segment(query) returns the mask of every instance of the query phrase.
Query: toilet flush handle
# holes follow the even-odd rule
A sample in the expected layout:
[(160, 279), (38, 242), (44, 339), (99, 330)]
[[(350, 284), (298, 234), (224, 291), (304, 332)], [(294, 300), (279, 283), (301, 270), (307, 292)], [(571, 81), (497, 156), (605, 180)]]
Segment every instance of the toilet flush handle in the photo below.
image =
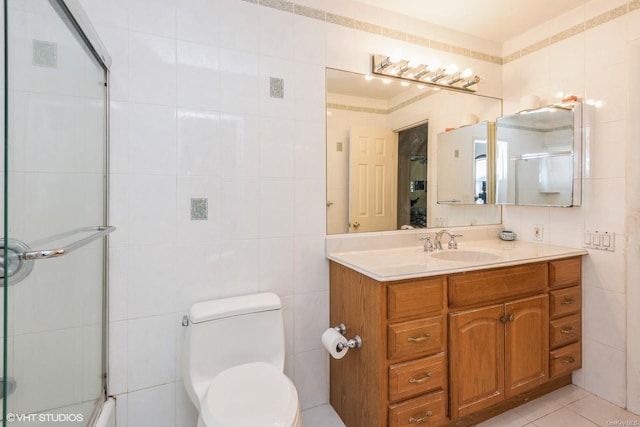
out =
[(189, 320), (187, 315), (184, 315), (182, 319), (182, 325), (183, 327), (187, 327), (189, 324)]

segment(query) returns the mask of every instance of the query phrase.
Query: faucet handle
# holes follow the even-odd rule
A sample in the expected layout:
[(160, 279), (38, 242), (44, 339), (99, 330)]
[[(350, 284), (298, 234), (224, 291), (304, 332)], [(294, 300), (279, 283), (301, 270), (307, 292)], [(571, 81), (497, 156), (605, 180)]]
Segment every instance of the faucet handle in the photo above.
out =
[(451, 249), (456, 249), (458, 248), (458, 244), (456, 240), (454, 239), (457, 237), (463, 237), (463, 235), (461, 234), (451, 234), (450, 239), (448, 243), (448, 248)]
[(426, 235), (428, 236), (423, 237), (419, 237), (419, 240), (424, 240), (425, 242), (423, 247), (425, 252), (431, 252), (435, 249), (434, 248), (430, 239), (430, 236)]

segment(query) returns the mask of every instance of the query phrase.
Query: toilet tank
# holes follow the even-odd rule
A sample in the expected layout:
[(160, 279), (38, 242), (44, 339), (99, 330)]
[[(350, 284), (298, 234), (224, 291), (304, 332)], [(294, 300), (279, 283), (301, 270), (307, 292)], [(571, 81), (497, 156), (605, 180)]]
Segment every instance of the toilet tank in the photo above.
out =
[(272, 364), (282, 371), (284, 367), (284, 332), (281, 302), (278, 296), (272, 293), (262, 293), (209, 301), (198, 303), (192, 306), (189, 312), (189, 324), (186, 330), (183, 366), (183, 373), (187, 390), (192, 400), (198, 406), (211, 380), (220, 372), (231, 367), (252, 362), (266, 362)]

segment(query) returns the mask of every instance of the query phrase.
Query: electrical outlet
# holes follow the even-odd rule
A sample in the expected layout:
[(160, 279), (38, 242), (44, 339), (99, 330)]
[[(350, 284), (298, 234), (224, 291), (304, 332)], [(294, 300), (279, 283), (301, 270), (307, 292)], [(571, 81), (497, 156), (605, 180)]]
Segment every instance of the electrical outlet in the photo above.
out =
[(539, 224), (535, 224), (533, 230), (533, 236), (534, 240), (538, 241), (542, 241), (543, 239), (543, 225)]

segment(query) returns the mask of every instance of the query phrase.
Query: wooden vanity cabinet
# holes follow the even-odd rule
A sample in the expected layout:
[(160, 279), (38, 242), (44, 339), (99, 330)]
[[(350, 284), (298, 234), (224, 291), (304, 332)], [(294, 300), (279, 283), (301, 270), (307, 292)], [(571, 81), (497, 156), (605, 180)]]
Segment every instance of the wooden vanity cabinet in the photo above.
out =
[[(451, 418), (455, 419), (466, 416), (539, 386), (547, 380), (549, 371), (548, 358), (548, 323), (547, 268), (546, 263), (529, 266), (486, 271), (449, 277), (450, 295), (460, 291), (451, 288), (460, 282), (468, 293), (479, 294), (476, 299), (465, 298), (462, 307), (454, 305), (450, 309), (449, 340), (450, 356)], [(522, 282), (513, 284), (521, 293), (507, 292), (503, 295), (492, 290), (493, 287), (502, 287), (510, 278), (526, 275), (526, 287)], [(486, 299), (499, 303), (463, 310), (465, 305), (474, 305)], [(527, 293), (537, 294), (526, 298)]]
[(330, 403), (347, 426), (382, 426), (439, 425), (447, 420), (447, 374), (446, 281), (443, 276), (388, 282), (379, 282), (332, 261), (330, 267), (330, 324), (344, 323), (347, 327), (346, 336), (360, 335), (364, 343), (360, 350), (352, 350), (341, 360), (330, 359)]
[(577, 257), (558, 260), (400, 281), (380, 282), (335, 262), (330, 261), (330, 325), (345, 324), (348, 339), (358, 334), (364, 343), (361, 349), (351, 350), (342, 360), (330, 359), (330, 402), (347, 427), (371, 426), (456, 425), (472, 425), (527, 401), (530, 397), (540, 395), (570, 383), (570, 372), (580, 366), (580, 290), (581, 258)]
[(581, 261), (579, 257), (564, 259), (549, 262), (550, 292), (549, 290), (550, 304), (549, 327), (550, 331), (549, 342), (550, 351), (549, 355), (550, 375), (552, 379), (569, 373), (581, 367), (581, 303), (582, 299), (581, 290)]

